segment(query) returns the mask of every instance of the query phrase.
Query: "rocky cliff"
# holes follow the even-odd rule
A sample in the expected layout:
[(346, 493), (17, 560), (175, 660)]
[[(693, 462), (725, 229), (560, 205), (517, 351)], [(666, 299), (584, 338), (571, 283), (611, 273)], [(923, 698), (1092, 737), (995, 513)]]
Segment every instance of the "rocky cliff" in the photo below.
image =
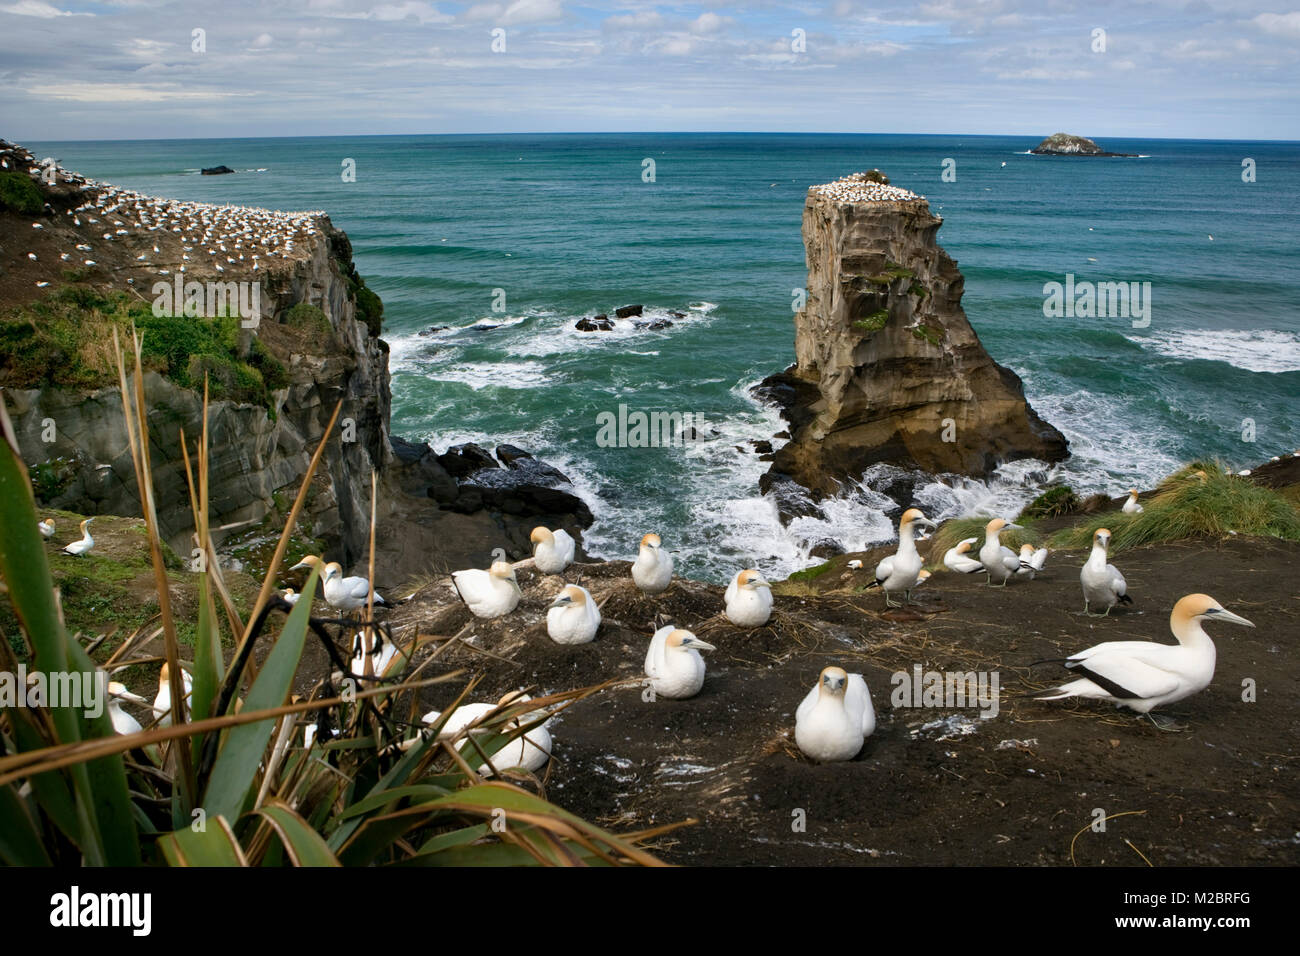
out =
[[(25, 459), (38, 477), (37, 495), (50, 507), (88, 514), (138, 515), (139, 496), (127, 443), (121, 400), (98, 311), (106, 301), (126, 301), (132, 319), (149, 317), (161, 282), (229, 282), (257, 287), (260, 320), (240, 322), (233, 356), (190, 356), (190, 383), (153, 369), (146, 374), (156, 498), (162, 530), (175, 550), (188, 555), (193, 527), (180, 442), (182, 428), (192, 447), (202, 430), (202, 372), (235, 389), (251, 375), (264, 389), (262, 403), (227, 397), (211, 402), (209, 419), (212, 526), (250, 549), (276, 536), (337, 401), (343, 402), (339, 425), (329, 439), (299, 527), (348, 569), (358, 567), (368, 554), (371, 470), (380, 476), (376, 582), (386, 587), (433, 567), (486, 565), (495, 546), (523, 558), (532, 526), (546, 521), (577, 534), (592, 521), (584, 503), (566, 490), (567, 479), (513, 448), (498, 462), (484, 451), (468, 465), (458, 449), (443, 455), (391, 437), (388, 347), (379, 337), (382, 305), (356, 273), (349, 239), (322, 213), (287, 213), (157, 199), (109, 186), (57, 168), (49, 172), (25, 150), (0, 141), (0, 161), (40, 195), (33, 208), (0, 207), (0, 337), (14, 354), (0, 354), (0, 381)], [(47, 335), (41, 325), (84, 300), (95, 307), (71, 310), (69, 343)], [(239, 359), (259, 360), (266, 380)], [(198, 316), (170, 328), (184, 336)]]
[(1055, 462), (1068, 454), (1065, 438), (1027, 405), (1019, 377), (990, 359), (961, 308), (964, 278), (935, 239), (942, 220), (932, 214), (925, 199), (894, 186), (874, 170), (810, 189), (804, 208), (803, 231), (808, 269), (806, 305), (795, 317), (795, 365), (760, 388), (783, 403), (792, 438), (774, 456), (766, 487), (791, 479), (819, 495), (834, 494), (845, 479), (858, 479), (871, 464), (885, 462), (914, 467), (929, 473), (986, 474), (1003, 461), (1031, 457)]

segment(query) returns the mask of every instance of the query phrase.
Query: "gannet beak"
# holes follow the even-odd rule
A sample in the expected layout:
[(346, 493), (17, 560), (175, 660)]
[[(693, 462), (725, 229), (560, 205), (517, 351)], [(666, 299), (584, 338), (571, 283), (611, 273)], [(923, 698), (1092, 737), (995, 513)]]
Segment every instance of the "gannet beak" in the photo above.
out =
[(302, 569), (307, 567), (307, 564), (304, 562), (300, 562), (292, 567), (288, 570), (297, 570)]
[(1008, 523), (1004, 526), (1003, 530), (1010, 530), (1014, 529), (1019, 530), (1023, 529), (1023, 527), (1015, 523)]
[(930, 519), (922, 517), (923, 518), (916, 519), (918, 523), (924, 524), (933, 529), (937, 529), (938, 525), (936, 522)]
[(562, 593), (557, 596), (549, 606), (553, 608), (572, 604), (572, 599), (567, 593)]
[(1248, 620), (1224, 609), (1211, 608), (1206, 611), (1209, 620), (1226, 622), (1254, 628), (1254, 624)]
[(753, 587), (772, 587), (762, 576), (751, 579), (750, 584)]
[(713, 651), (717, 649), (714, 645), (708, 643), (698, 638), (693, 637), (682, 640), (683, 645), (702, 651)]

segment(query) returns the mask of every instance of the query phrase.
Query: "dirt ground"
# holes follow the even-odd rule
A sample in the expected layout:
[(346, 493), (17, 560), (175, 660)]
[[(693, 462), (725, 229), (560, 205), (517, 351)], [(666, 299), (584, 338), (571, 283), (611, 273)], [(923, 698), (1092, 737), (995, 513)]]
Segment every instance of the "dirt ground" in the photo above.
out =
[[(574, 566), (568, 574), (604, 602), (602, 630), (591, 645), (560, 647), (545, 636), (544, 613), (561, 580), (521, 569), (524, 602), (503, 620), (479, 623), (440, 659), (483, 676), (474, 700), (494, 700), (507, 690), (527, 686), (549, 693), (640, 675), (654, 615), (663, 614), (715, 644), (702, 692), (691, 700), (645, 702), (637, 686), (611, 688), (570, 706), (554, 722), (554, 756), (543, 774), (546, 797), (620, 832), (691, 818), (697, 822), (660, 839), (654, 848), (668, 862), (690, 865), (1144, 865), (1294, 865), (1300, 861), (1300, 793), (1294, 774), (1300, 717), (1294, 640), (1300, 615), (1295, 574), (1300, 545), (1272, 540), (1232, 539), (1135, 550), (1112, 556), (1129, 581), (1134, 607), (1105, 619), (1083, 617), (1078, 575), (1082, 552), (1054, 552), (1040, 577), (989, 590), (981, 577), (940, 572), (916, 595), (918, 609), (883, 616), (880, 592), (855, 593), (870, 580), (870, 570), (848, 571), (846, 561), (860, 556), (869, 570), (880, 552), (841, 556), (813, 582), (780, 586), (771, 625), (746, 634), (721, 618), (722, 589), (680, 580), (658, 598), (643, 597), (631, 583), (626, 562)], [(1167, 615), (1179, 596), (1202, 590), (1258, 627), (1211, 626), (1219, 657), (1210, 688), (1163, 711), (1184, 729), (1159, 730), (1144, 718), (1094, 702), (1037, 702), (1022, 696), (1066, 677), (1059, 665), (1028, 666), (1106, 640), (1149, 639), (1172, 643)], [(794, 710), (829, 663), (866, 676), (879, 724), (856, 759), (822, 766), (800, 755), (793, 743)], [(1001, 710), (986, 720), (977, 708), (894, 707), (892, 673), (923, 671), (997, 671)], [(443, 584), (433, 583), (390, 614), (401, 635), (436, 619), (436, 633), (453, 634), (472, 620)], [(446, 705), (463, 683), (426, 688), (423, 704)], [(1242, 701), (1245, 680), (1255, 682), (1256, 702)], [(1104, 833), (1088, 825), (1109, 816)]]

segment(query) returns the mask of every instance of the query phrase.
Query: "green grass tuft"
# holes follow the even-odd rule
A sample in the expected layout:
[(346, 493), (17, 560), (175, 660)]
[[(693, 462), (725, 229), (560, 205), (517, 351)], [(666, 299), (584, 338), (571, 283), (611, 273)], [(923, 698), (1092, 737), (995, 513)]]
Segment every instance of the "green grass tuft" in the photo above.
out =
[(1050, 488), (1038, 496), (1023, 509), (1017, 519), (1049, 518), (1069, 514), (1077, 510), (1082, 502), (1068, 485), (1061, 485)]
[(881, 330), (886, 325), (889, 318), (889, 314), (887, 310), (879, 310), (863, 318), (855, 321), (853, 324), (856, 329), (866, 332), (875, 332)]
[[(1127, 515), (1117, 512), (1096, 516), (1081, 524), (1060, 531), (1051, 538), (1052, 546), (1063, 548), (1081, 548), (1089, 546), (1096, 530), (1104, 526), (1112, 532), (1111, 551), (1120, 551), (1137, 546), (1164, 543), (1198, 537), (1224, 537), (1231, 532), (1300, 541), (1300, 512), (1287, 498), (1275, 491), (1255, 485), (1246, 479), (1226, 474), (1221, 467), (1197, 463), (1180, 470), (1162, 482), (1153, 498), (1143, 503), (1144, 510), (1141, 514)], [(1198, 469), (1206, 474), (1204, 480), (1193, 476)]]
[(787, 581), (810, 581), (815, 579), (830, 570), (832, 566), (831, 562), (827, 562), (822, 564), (794, 572), (788, 576)]
[(39, 215), (44, 207), (44, 196), (28, 174), (11, 171), (0, 172), (0, 207), (20, 213), (31, 215)]

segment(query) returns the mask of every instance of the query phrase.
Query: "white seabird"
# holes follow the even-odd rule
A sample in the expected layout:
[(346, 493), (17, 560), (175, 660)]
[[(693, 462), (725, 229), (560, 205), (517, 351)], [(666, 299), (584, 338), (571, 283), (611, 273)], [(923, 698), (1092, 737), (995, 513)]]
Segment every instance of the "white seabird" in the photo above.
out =
[(48, 538), (52, 537), (55, 531), (55, 523), (53, 519), (46, 519), (38, 522), (38, 527), (43, 538)]
[[(158, 719), (157, 724), (161, 727), (171, 726), (171, 693), (169, 665), (164, 661), (160, 669), (158, 691), (151, 706)], [(185, 697), (186, 713), (191, 703), (192, 685), (192, 678), (188, 670), (182, 667), (182, 684)]]
[(705, 664), (699, 652), (717, 650), (714, 646), (699, 639), (689, 631), (668, 625), (658, 629), (652, 637), (645, 660), (645, 672), (654, 695), (672, 699), (687, 699), (697, 694), (704, 684)]
[(95, 542), (88, 527), (95, 518), (91, 517), (80, 522), (80, 528), (82, 532), (82, 538), (67, 545), (62, 549), (63, 552), (72, 555), (83, 555), (89, 552), (94, 546)]
[(552, 531), (544, 527), (538, 526), (531, 531), (530, 539), (534, 546), (533, 553), (536, 569), (545, 574), (560, 574), (573, 562), (576, 548), (573, 538), (563, 529)]
[(1226, 610), (1216, 601), (1204, 593), (1183, 596), (1175, 605), (1170, 616), (1170, 629), (1179, 644), (1169, 645), (1145, 641), (1119, 641), (1099, 644), (1064, 659), (1064, 666), (1085, 676), (1044, 693), (1038, 700), (1054, 700), (1072, 696), (1106, 700), (1144, 714), (1156, 707), (1189, 697), (1208, 686), (1215, 672), (1216, 652), (1214, 644), (1201, 625), (1201, 621), (1220, 621), (1253, 627), (1253, 623)]
[(1043, 569), (1049, 550), (1045, 547), (1035, 549), (1033, 545), (1026, 543), (1021, 546), (1019, 557), (1019, 567), (1017, 574), (1027, 575), (1032, 581), (1038, 571)]
[(979, 553), (980, 561), (988, 576), (987, 584), (992, 587), (996, 579), (1004, 587), (1008, 579), (1020, 569), (1020, 558), (1015, 552), (1000, 543), (1000, 534), (1006, 529), (1016, 529), (1020, 527), (1001, 518), (995, 518), (986, 525), (985, 542)]
[(978, 540), (977, 536), (961, 540), (956, 546), (947, 550), (943, 557), (943, 564), (951, 570), (961, 573), (975, 573), (984, 572), (984, 567), (979, 561), (968, 556), (971, 548)]
[(108, 698), (107, 708), (115, 732), (120, 735), (127, 735), (140, 732), (143, 728), (137, 719), (123, 710), (119, 698), (140, 704), (148, 705), (150, 703), (142, 697), (131, 692), (122, 684), (114, 681), (107, 684)]
[[(377, 630), (370, 630), (370, 676), (388, 676), (394, 662), (400, 655), (397, 645)], [(353, 635), (352, 654), (350, 664), (350, 672), (357, 676), (366, 676), (366, 658), (364, 631), (359, 630)]]
[(764, 625), (771, 617), (773, 598), (769, 583), (755, 570), (748, 569), (740, 571), (729, 585), (724, 596), (726, 618), (737, 627), (752, 628)]
[(566, 585), (552, 603), (547, 613), (547, 633), (552, 640), (560, 644), (581, 644), (591, 642), (595, 637), (601, 622), (601, 613), (590, 593), (583, 587), (576, 585)]
[(1133, 603), (1126, 593), (1126, 582), (1122, 574), (1112, 565), (1107, 562), (1107, 551), (1112, 532), (1102, 527), (1095, 532), (1090, 557), (1081, 569), (1080, 579), (1085, 601), (1085, 613), (1090, 613), (1090, 604), (1103, 604), (1105, 608), (1104, 617), (1118, 603)]
[(847, 562), (847, 568), (851, 570), (860, 570), (863, 566), (863, 562), (859, 559), (854, 559)]
[(508, 562), (497, 561), (493, 563), (488, 571), (473, 569), (452, 572), (453, 587), (474, 615), (481, 618), (490, 619), (500, 617), (513, 611), (522, 597), (514, 569)]
[(631, 575), (637, 587), (647, 594), (658, 594), (670, 587), (673, 569), (673, 559), (671, 554), (662, 549), (660, 536), (654, 532), (644, 535), (640, 544), (638, 556), (631, 568)]
[[(343, 611), (357, 610), (366, 607), (368, 597), (370, 593), (370, 583), (367, 578), (356, 576), (344, 577), (341, 566), (335, 562), (324, 564), (318, 556), (309, 555), (289, 570), (299, 570), (315, 564), (321, 571), (323, 582), (322, 591), (327, 603), (336, 610)], [(373, 599), (375, 605), (381, 605), (385, 603), (384, 599), (376, 592)]]
[(886, 607), (902, 606), (891, 601), (889, 595), (890, 591), (904, 591), (904, 601), (910, 601), (910, 591), (916, 584), (924, 562), (915, 547), (914, 528), (917, 523), (935, 527), (935, 523), (926, 518), (919, 509), (913, 508), (905, 511), (900, 520), (898, 549), (896, 553), (881, 560), (875, 568), (874, 581), (868, 588), (879, 587), (884, 591)]
[(1143, 512), (1143, 506), (1138, 503), (1138, 493), (1135, 488), (1131, 488), (1127, 499), (1121, 509), (1122, 513), (1127, 514), (1139, 514)]
[[(548, 729), (549, 719), (506, 744), (488, 759), (498, 771), (517, 769), (534, 772), (542, 767), (551, 755), (553, 740)], [(467, 739), (456, 748), (463, 753), (477, 753), (468, 737), (484, 738), (491, 735), (487, 730), (479, 730), (477, 725), (492, 712), (509, 705), (529, 701), (531, 697), (519, 691), (506, 693), (497, 703), (475, 703), (461, 705), (454, 710), (438, 734), (438, 739), (449, 741), (462, 737)], [(510, 720), (501, 730), (502, 734), (516, 732), (527, 723), (531, 723), (543, 712), (535, 711)], [(440, 711), (430, 711), (423, 716), (422, 721), (430, 726), (442, 716)], [(491, 770), (485, 762), (479, 769), (479, 773), (489, 775)]]
[(292, 588), (286, 588), (282, 593), (282, 599), (291, 606), (296, 606), (301, 595)]
[(804, 754), (818, 761), (849, 761), (860, 752), (865, 740), (875, 729), (875, 715), (869, 692), (862, 674), (847, 674), (841, 667), (831, 666), (823, 669), (816, 686), (810, 690), (796, 711), (795, 741)]

